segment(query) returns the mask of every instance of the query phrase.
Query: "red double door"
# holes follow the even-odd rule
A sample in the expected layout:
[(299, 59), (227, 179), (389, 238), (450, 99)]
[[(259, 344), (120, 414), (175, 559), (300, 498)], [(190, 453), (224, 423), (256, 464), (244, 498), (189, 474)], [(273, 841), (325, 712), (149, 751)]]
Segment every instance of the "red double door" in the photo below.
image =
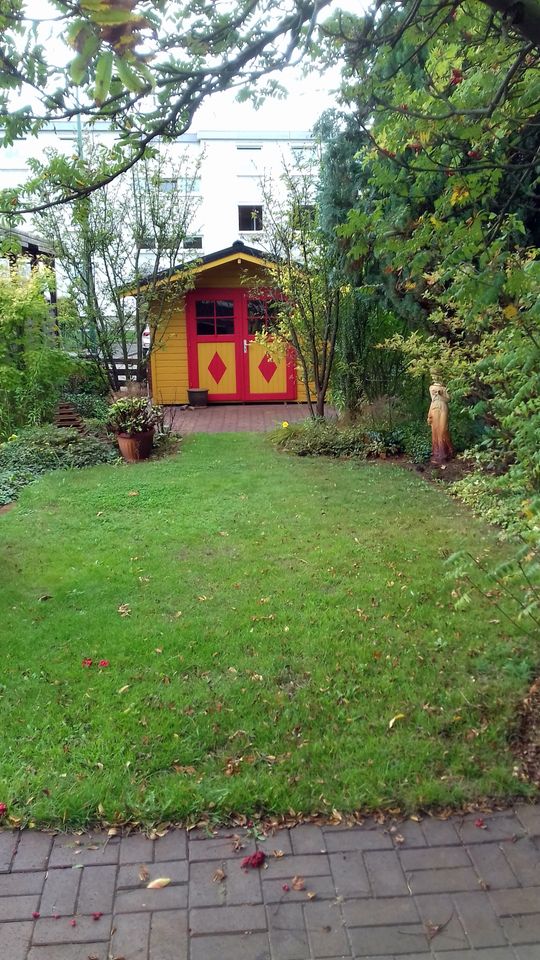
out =
[(265, 347), (254, 339), (257, 333), (271, 330), (272, 316), (272, 301), (251, 295), (244, 290), (208, 288), (188, 293), (186, 300), (189, 382), (191, 388), (207, 388), (210, 402), (243, 401), (275, 401), (296, 399), (296, 373), (294, 351), (288, 349), (278, 355), (270, 355)]

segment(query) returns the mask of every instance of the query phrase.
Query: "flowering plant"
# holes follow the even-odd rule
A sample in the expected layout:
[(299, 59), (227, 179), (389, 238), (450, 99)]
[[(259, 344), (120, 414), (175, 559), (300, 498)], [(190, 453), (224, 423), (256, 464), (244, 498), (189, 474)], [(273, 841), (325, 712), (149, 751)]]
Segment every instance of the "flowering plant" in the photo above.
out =
[(136, 434), (146, 432), (152, 429), (161, 421), (161, 409), (156, 406), (151, 406), (144, 397), (125, 397), (114, 402), (109, 410), (108, 426), (116, 433)]

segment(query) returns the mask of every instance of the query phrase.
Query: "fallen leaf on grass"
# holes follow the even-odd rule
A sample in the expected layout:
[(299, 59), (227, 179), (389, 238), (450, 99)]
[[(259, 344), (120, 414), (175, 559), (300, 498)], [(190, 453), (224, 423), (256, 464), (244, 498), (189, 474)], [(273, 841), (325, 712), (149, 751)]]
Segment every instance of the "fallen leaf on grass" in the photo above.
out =
[(122, 694), (126, 692), (130, 687), (130, 685), (128, 684), (126, 684), (117, 691), (119, 693), (117, 694)]
[(130, 605), (126, 603), (127, 604), (121, 604), (117, 609), (120, 614), (122, 617), (126, 617), (130, 615), (131, 614), (131, 610)]
[(212, 877), (212, 882), (219, 883), (223, 882), (226, 878), (226, 872), (221, 868), (217, 868)]
[(139, 491), (135, 490), (131, 490), (133, 491), (129, 491), (127, 495), (133, 497), (133, 496), (137, 496), (139, 495)]
[(171, 883), (170, 878), (157, 878), (147, 884), (147, 889), (160, 889), (165, 887)]
[(389, 722), (388, 727), (388, 729), (392, 729), (397, 721), (403, 719), (407, 716), (403, 713), (399, 713), (393, 717)]
[(294, 876), (291, 881), (292, 889), (296, 891), (303, 891), (305, 888), (305, 881), (303, 877), (298, 876)]
[(148, 870), (145, 865), (141, 865), (139, 869), (138, 875), (140, 882), (145, 882), (149, 881), (150, 875)]
[(46, 594), (39, 596), (37, 601), (42, 602), (52, 599), (52, 595)]

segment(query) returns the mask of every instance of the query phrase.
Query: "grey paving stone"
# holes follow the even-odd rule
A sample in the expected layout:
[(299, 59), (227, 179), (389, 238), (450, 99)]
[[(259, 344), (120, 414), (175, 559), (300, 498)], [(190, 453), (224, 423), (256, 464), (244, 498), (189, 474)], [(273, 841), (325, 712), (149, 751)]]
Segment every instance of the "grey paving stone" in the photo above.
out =
[(94, 834), (86, 834), (79, 836), (64, 834), (55, 837), (49, 860), (49, 868), (73, 866), (77, 864), (90, 865), (105, 865), (117, 863), (120, 845), (117, 838), (109, 838), (102, 831)]
[(503, 945), (507, 942), (496, 914), (493, 908), (488, 894), (483, 892), (459, 894), (453, 896), (457, 911), (472, 947), (479, 948)]
[(57, 920), (50, 918), (41, 918), (35, 922), (32, 940), (33, 945), (48, 944), (89, 943), (109, 940), (112, 922), (112, 917), (110, 915), (101, 917), (98, 922), (89, 917), (74, 917), (76, 926), (72, 926), (68, 918), (61, 918)]
[(116, 865), (107, 865), (105, 866), (87, 866), (83, 867), (77, 905), (79, 914), (88, 914), (96, 912), (107, 913), (112, 913), (115, 893)]
[(429, 846), (446, 846), (461, 843), (453, 820), (441, 820), (434, 817), (425, 817), (422, 822), (422, 831)]
[(22, 921), (20, 922), (7, 922), (0, 924), (0, 957), (12, 960), (25, 960), (29, 945), (33, 927), (33, 923)]
[(193, 935), (246, 932), (251, 931), (266, 931), (266, 916), (264, 906), (224, 906), (217, 908), (197, 908), (189, 910), (189, 928)]
[(447, 894), (430, 894), (416, 897), (416, 902), (425, 931), (433, 950), (469, 949), (470, 945), (451, 897)]
[[(397, 835), (403, 838), (403, 845), (402, 849), (422, 847), (426, 846), (427, 842), (423, 832), (422, 823), (411, 820), (406, 820), (392, 825), (388, 828), (388, 832), (392, 841), (392, 845), (396, 845), (393, 838)], [(401, 848), (402, 841), (398, 841)]]
[(538, 945), (525, 945), (521, 946), (514, 947), (515, 960), (538, 960), (540, 952), (538, 946)]
[(473, 844), (468, 848), (468, 852), (479, 875), (490, 889), (505, 888), (518, 886), (518, 881), (510, 866), (500, 846), (495, 843)]
[(181, 829), (175, 829), (170, 831), (163, 837), (157, 839), (154, 843), (154, 861), (157, 862), (186, 859), (187, 855), (187, 834), (185, 830)]
[(327, 833), (325, 837), (327, 850), (330, 852), (363, 851), (384, 850), (391, 849), (394, 845), (388, 833), (383, 833), (382, 829), (370, 829), (359, 826), (343, 830)]
[(110, 955), (109, 951), (108, 944), (102, 942), (98, 943), (73, 944), (38, 946), (32, 947), (28, 955), (28, 960), (89, 960), (90, 956), (94, 960), (109, 960)]
[(45, 879), (45, 871), (35, 872), (23, 873), (4, 875), (0, 875), (0, 897), (7, 896), (28, 895), (42, 892)]
[[(515, 837), (521, 837), (524, 833), (523, 826), (514, 814), (510, 813), (501, 816), (472, 814), (464, 817), (461, 822), (458, 818), (456, 824), (459, 836), (464, 844), (500, 841), (510, 841)], [(477, 820), (482, 820), (485, 825), (485, 829), (476, 826)]]
[[(226, 878), (224, 882), (225, 890), (225, 900), (228, 905), (247, 904), (259, 904), (263, 901), (261, 885), (261, 878), (267, 875), (268, 871), (258, 869), (245, 871), (240, 868), (240, 864), (233, 861), (225, 861)], [(198, 865), (194, 864), (190, 868), (191, 872)], [(207, 868), (214, 865), (210, 863), (206, 863)], [(221, 884), (212, 883), (213, 886), (221, 886)]]
[(479, 879), (472, 867), (459, 867), (444, 870), (424, 870), (407, 872), (407, 876), (411, 889), (414, 894), (442, 892), (455, 892), (479, 889)]
[(313, 855), (286, 856), (279, 859), (271, 858), (267, 861), (268, 869), (264, 871), (264, 877), (269, 879), (282, 878), (285, 880), (289, 879), (296, 875), (307, 878), (330, 874), (330, 864), (327, 854), (315, 854)]
[(470, 861), (466, 851), (462, 846), (442, 846), (408, 850), (404, 848), (400, 851), (402, 867), (407, 872), (413, 870), (449, 868), (463, 866), (470, 866)]
[(389, 927), (371, 927), (353, 928), (349, 930), (349, 934), (355, 956), (359, 958), (364, 958), (372, 955), (389, 954), (399, 956), (421, 952), (429, 952), (429, 944), (424, 930), (421, 925), (401, 925)]
[(521, 804), (516, 806), (515, 812), (519, 820), (531, 836), (540, 836), (540, 805), (529, 805)]
[(292, 849), (295, 854), (318, 854), (327, 850), (327, 840), (319, 826), (312, 824), (302, 824), (290, 830), (290, 837), (292, 845)]
[(124, 958), (124, 960), (148, 960), (149, 952), (150, 924), (151, 920), (150, 914), (143, 914), (135, 915), (128, 915), (114, 916), (114, 931), (112, 936), (111, 949), (112, 957)]
[(368, 852), (364, 854), (364, 861), (373, 892), (375, 896), (400, 896), (408, 893), (409, 889), (402, 870), (397, 851), (382, 851), (380, 852)]
[(304, 918), (313, 957), (320, 958), (339, 957), (350, 952), (349, 944), (339, 903), (333, 902), (322, 902), (310, 901), (304, 907)]
[(7, 872), (10, 868), (11, 863), (17, 846), (18, 838), (18, 832), (10, 830), (3, 831), (0, 831), (0, 873)]
[[(245, 846), (240, 850), (235, 850), (234, 831), (229, 833), (208, 839), (193, 840), (190, 836), (188, 842), (188, 852), (189, 860), (194, 862), (198, 861), (222, 859), (236, 859), (240, 861), (246, 856), (250, 855), (256, 851), (256, 843), (251, 839), (243, 841)], [(260, 846), (265, 849), (263, 845)]]
[(115, 913), (119, 914), (143, 911), (186, 909), (187, 905), (187, 885), (172, 885), (159, 889), (149, 890), (145, 888), (138, 890), (121, 891), (117, 895), (115, 901)]
[[(144, 887), (152, 880), (165, 877), (176, 883), (188, 882), (188, 862), (184, 860), (145, 864), (144, 862), (123, 865), (118, 869), (117, 885), (118, 889), (129, 888), (139, 888)], [(147, 880), (140, 880), (140, 874), (143, 867), (148, 876)]]
[(140, 834), (132, 834), (121, 839), (119, 855), (119, 860), (120, 864), (143, 863), (152, 863), (154, 858), (154, 844), (155, 842)]
[(499, 916), (508, 916), (540, 912), (540, 887), (533, 887), (526, 889), (514, 889), (494, 891), (490, 893), (490, 899), (496, 914)]
[(149, 960), (188, 960), (188, 930), (187, 911), (161, 911), (151, 915), (150, 939)]
[[(238, 864), (233, 867), (229, 861), (206, 862), (191, 863), (189, 873), (189, 907), (201, 907), (220, 906), (226, 903), (226, 888), (224, 883), (213, 882), (212, 878), (217, 868), (222, 868), (228, 874), (232, 869), (243, 875)], [(257, 874), (254, 884), (258, 884), (260, 897), (260, 880)]]
[(532, 943), (540, 944), (540, 912), (537, 913), (511, 917), (503, 917), (500, 921), (505, 934), (509, 942), (513, 944)]
[(82, 871), (69, 868), (59, 868), (48, 871), (46, 878), (40, 903), (40, 911), (43, 917), (55, 914), (71, 916), (75, 911), (76, 900)]
[(41, 833), (31, 830), (22, 830), (20, 835), (15, 856), (13, 860), (12, 871), (19, 871), (44, 870), (47, 865), (49, 855), (53, 841), (52, 835)]
[(306, 960), (309, 956), (309, 945), (304, 920), (302, 904), (273, 904), (266, 908), (272, 956), (272, 960)]
[(435, 956), (436, 960), (516, 960), (515, 954), (511, 947), (494, 947), (484, 950), (464, 950), (445, 952), (435, 952)]
[(269, 834), (258, 841), (260, 848), (270, 857), (274, 850), (280, 850), (285, 854), (291, 855), (295, 852), (305, 852), (303, 851), (293, 851), (291, 836), (298, 828), (288, 829), (284, 828), (275, 831), (273, 834)]
[(268, 880), (263, 879), (262, 888), (262, 892), (265, 903), (272, 903), (281, 901), (286, 902), (304, 902), (307, 898), (307, 891), (315, 893), (317, 900), (332, 900), (336, 898), (336, 892), (333, 880), (331, 876), (323, 876), (319, 877), (311, 877), (306, 883), (306, 889), (299, 891), (293, 889), (290, 882), (286, 885), (290, 888), (284, 892), (283, 887), (286, 882), (282, 879)]
[(28, 896), (24, 896), (4, 897), (0, 899), (0, 921), (31, 920), (33, 911), (37, 911), (39, 903), (39, 895), (32, 895)]
[(333, 853), (329, 858), (337, 895), (345, 897), (370, 897), (371, 891), (368, 875), (361, 852)]
[(418, 923), (420, 918), (414, 899), (410, 897), (398, 897), (394, 898), (385, 898), (378, 900), (371, 899), (355, 900), (344, 900), (343, 905), (343, 913), (347, 926), (371, 926)]
[(540, 885), (540, 853), (531, 839), (527, 837), (523, 837), (514, 843), (509, 843), (502, 845), (503, 851), (514, 873), (522, 885), (527, 886)]
[(190, 960), (271, 960), (270, 948), (267, 934), (256, 933), (247, 935), (209, 936), (194, 938), (190, 946)]

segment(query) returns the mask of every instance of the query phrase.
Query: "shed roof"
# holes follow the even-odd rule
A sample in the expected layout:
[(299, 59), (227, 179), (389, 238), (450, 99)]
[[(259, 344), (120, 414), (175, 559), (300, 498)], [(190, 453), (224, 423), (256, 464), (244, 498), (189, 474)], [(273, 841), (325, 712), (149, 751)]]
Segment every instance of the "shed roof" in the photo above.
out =
[[(142, 278), (139, 282), (139, 287), (152, 283), (169, 282), (180, 276), (189, 270), (195, 274), (199, 274), (215, 266), (225, 264), (235, 260), (242, 260), (247, 263), (252, 263), (264, 266), (270, 266), (275, 262), (275, 258), (257, 248), (248, 246), (238, 239), (231, 246), (176, 265), (171, 268), (167, 268), (159, 272), (155, 279), (153, 274), (147, 278)], [(129, 293), (129, 287), (124, 291)]]

